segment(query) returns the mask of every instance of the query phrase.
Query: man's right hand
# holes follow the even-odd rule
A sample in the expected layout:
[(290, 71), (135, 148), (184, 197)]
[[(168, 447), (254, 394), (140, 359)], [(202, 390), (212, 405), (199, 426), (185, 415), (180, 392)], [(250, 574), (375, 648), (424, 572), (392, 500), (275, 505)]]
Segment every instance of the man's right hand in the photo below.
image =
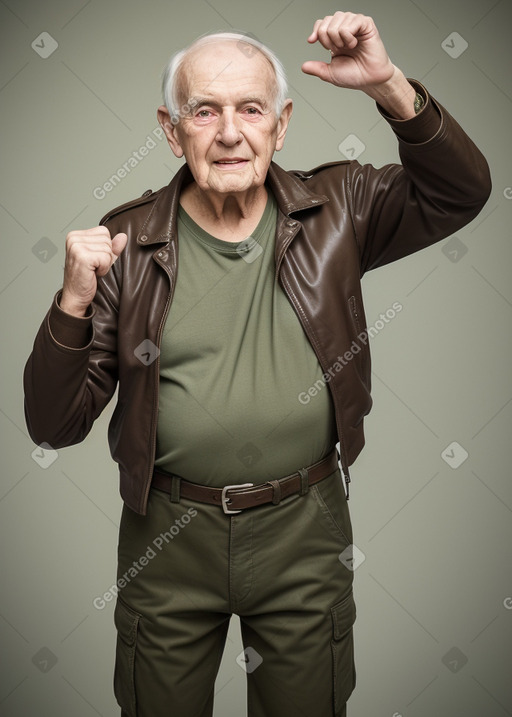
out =
[(63, 288), (60, 304), (61, 309), (66, 312), (78, 317), (84, 316), (96, 293), (97, 285), (97, 278), (106, 275), (125, 247), (127, 242), (127, 235), (123, 233), (116, 234), (112, 240), (110, 234), (106, 226), (99, 226), (86, 230), (71, 231), (66, 238), (66, 253)]

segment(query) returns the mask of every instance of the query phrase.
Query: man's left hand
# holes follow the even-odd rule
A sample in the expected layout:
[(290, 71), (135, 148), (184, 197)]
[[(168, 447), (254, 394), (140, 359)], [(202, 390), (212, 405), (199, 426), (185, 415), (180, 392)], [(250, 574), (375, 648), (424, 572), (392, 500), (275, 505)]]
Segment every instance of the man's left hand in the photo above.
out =
[(372, 18), (363, 15), (346, 12), (336, 12), (335, 14), (316, 21), (312, 32), (308, 39), (309, 43), (320, 42), (326, 50), (331, 51), (331, 62), (307, 61), (302, 66), (303, 71), (340, 87), (364, 90), (367, 86), (384, 83), (392, 78), (395, 68), (389, 57)]
[(336, 12), (335, 14), (316, 21), (312, 32), (308, 39), (309, 43), (320, 42), (331, 54), (331, 62), (307, 61), (301, 66), (304, 73), (316, 76), (339, 87), (361, 90), (374, 99), (393, 117), (399, 119), (408, 119), (414, 117), (415, 113), (414, 107), (415, 91), (402, 72), (391, 62), (372, 17), (348, 12)]

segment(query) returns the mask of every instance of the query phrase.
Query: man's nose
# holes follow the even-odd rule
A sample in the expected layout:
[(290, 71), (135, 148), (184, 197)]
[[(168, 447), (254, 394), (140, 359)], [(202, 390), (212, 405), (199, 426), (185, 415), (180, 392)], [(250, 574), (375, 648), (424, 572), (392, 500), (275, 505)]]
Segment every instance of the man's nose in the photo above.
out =
[(220, 142), (228, 146), (232, 146), (238, 143), (242, 137), (240, 127), (240, 119), (235, 111), (224, 111), (219, 120), (217, 139)]

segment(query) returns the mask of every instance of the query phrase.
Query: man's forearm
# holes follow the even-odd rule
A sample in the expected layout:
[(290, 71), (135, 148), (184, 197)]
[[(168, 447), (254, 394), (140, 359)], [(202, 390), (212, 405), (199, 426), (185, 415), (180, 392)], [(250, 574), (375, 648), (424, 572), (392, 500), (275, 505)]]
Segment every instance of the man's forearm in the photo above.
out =
[[(25, 417), (30, 436), (35, 443), (47, 442), (55, 449), (80, 442), (86, 436), (95, 420), (114, 392), (117, 380), (117, 357), (113, 338), (110, 351), (105, 337), (99, 338), (103, 351), (94, 351), (94, 334), (92, 322), (95, 310), (91, 308), (88, 316), (81, 319), (68, 314), (59, 307), (57, 294), (35, 338), (33, 349), (26, 364), (23, 377), (25, 397)], [(100, 328), (106, 322), (100, 320)]]

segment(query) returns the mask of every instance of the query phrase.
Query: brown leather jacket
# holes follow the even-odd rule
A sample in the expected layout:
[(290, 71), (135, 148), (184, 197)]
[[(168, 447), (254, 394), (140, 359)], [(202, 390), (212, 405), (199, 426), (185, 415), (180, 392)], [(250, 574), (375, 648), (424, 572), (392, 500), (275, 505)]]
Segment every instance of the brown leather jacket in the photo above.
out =
[[(289, 299), (320, 362), (333, 399), (343, 472), (349, 481), (348, 469), (364, 446), (363, 418), (371, 409), (370, 351), (363, 338), (366, 324), (359, 278), (367, 271), (396, 260), (441, 240), (474, 219), (487, 200), (491, 186), (487, 161), (457, 123), (420, 83), (410, 80), (426, 99), (426, 107), (411, 120), (393, 120), (378, 108), (398, 136), (401, 164), (391, 164), (378, 169), (352, 160), (328, 163), (309, 171), (286, 171), (272, 162), (266, 180), (279, 206), (275, 244), (276, 278)], [(119, 384), (117, 404), (108, 430), (111, 453), (120, 468), (120, 493), (127, 506), (145, 516), (155, 454), (159, 381), (158, 345), (172, 299), (179, 263), (179, 248), (176, 219), (181, 187), (192, 178), (187, 165), (182, 166), (168, 186), (112, 210), (101, 221), (114, 234), (121, 231), (128, 233), (128, 245), (109, 273), (98, 282), (98, 291), (88, 316), (82, 319), (65, 314), (58, 306), (58, 293), (40, 328), (24, 372), (26, 422), (32, 439), (39, 444), (46, 442), (54, 449), (82, 442)], [(351, 358), (339, 364), (346, 351)]]

